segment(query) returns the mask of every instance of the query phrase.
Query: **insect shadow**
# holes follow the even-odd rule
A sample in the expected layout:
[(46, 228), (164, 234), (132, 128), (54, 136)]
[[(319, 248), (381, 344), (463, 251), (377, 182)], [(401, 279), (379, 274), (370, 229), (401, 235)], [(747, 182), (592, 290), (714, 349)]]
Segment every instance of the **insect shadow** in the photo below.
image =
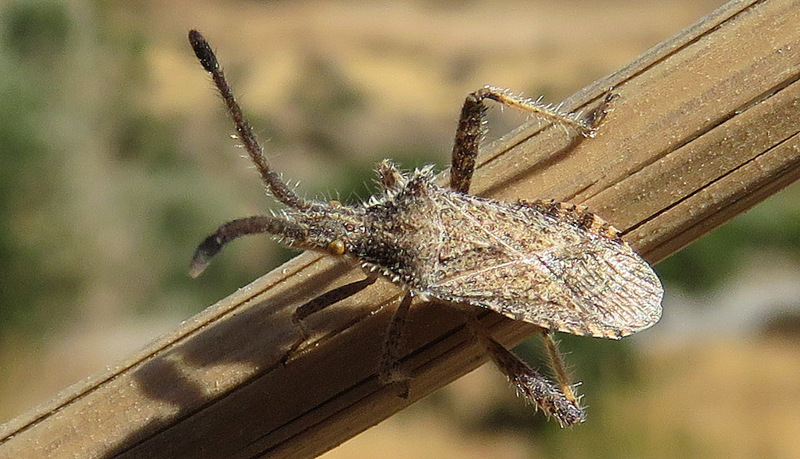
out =
[(565, 426), (581, 423), (586, 416), (551, 333), (557, 331), (579, 335), (617, 339), (649, 327), (660, 319), (663, 289), (653, 269), (622, 240), (619, 231), (583, 207), (550, 201), (502, 202), (468, 194), (483, 133), (485, 99), (529, 112), (586, 138), (592, 138), (616, 96), (609, 91), (598, 108), (581, 115), (562, 113), (557, 109), (488, 85), (468, 95), (463, 104), (453, 146), (449, 186), (436, 185), (431, 165), (406, 174), (387, 159), (376, 165), (380, 192), (361, 205), (311, 201), (297, 195), (269, 165), (207, 41), (194, 29), (188, 37), (199, 61), (212, 78), (234, 122), (238, 137), (262, 177), (268, 191), (287, 208), (278, 215), (245, 217), (225, 223), (199, 245), (190, 264), (190, 275), (197, 277), (226, 243), (245, 235), (268, 234), (291, 248), (316, 251), (358, 262), (368, 277), (333, 290), (297, 308), (292, 319), (302, 334), (287, 359), (309, 336), (303, 321), (312, 314), (370, 286), (379, 276), (390, 280), (405, 292), (388, 326), (378, 370), (381, 383), (408, 385), (409, 376), (401, 364), (405, 325), (413, 297), (484, 308), (538, 326), (548, 352), (555, 384), (498, 343), (472, 314), (466, 321), (482, 347), (523, 397)]

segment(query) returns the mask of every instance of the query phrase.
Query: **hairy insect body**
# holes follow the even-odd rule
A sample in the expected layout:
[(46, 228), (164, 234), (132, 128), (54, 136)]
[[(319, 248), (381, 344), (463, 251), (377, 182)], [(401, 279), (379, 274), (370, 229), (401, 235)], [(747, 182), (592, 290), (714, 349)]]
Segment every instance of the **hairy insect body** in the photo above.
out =
[(598, 217), (572, 205), (545, 201), (508, 203), (469, 195), (436, 185), (429, 168), (397, 181), (405, 185), (400, 189), (390, 189), (365, 209), (363, 231), (347, 234), (346, 251), (364, 264), (421, 296), (485, 307), (510, 317), (546, 328), (575, 334), (609, 338), (619, 338), (653, 325), (661, 315), (660, 301), (663, 291), (659, 280), (648, 264), (623, 241), (616, 230)]
[[(210, 46), (199, 32), (192, 30), (188, 38), (200, 62), (210, 74), (235, 125), (237, 135), (260, 174), (270, 194), (287, 207), (278, 215), (245, 217), (225, 223), (199, 245), (190, 263), (190, 275), (198, 276), (212, 258), (231, 240), (247, 235), (267, 234), (296, 249), (310, 249), (347, 258), (407, 289), (388, 326), (377, 378), (386, 384), (407, 384), (410, 377), (402, 368), (404, 326), (413, 295), (481, 307), (539, 326), (557, 385), (501, 346), (475, 317), (466, 315), (466, 323), (492, 360), (525, 399), (538, 406), (564, 426), (581, 423), (586, 417), (551, 333), (553, 329), (574, 334), (617, 339), (653, 325), (660, 318), (663, 289), (653, 269), (620, 238), (619, 232), (600, 218), (574, 205), (549, 201), (507, 203), (469, 195), (482, 130), (485, 98), (530, 112), (549, 122), (571, 129), (584, 138), (591, 138), (616, 96), (609, 91), (598, 106), (585, 117), (561, 113), (557, 109), (487, 86), (466, 96), (454, 143), (448, 188), (436, 185), (431, 166), (404, 176), (388, 159), (378, 164), (377, 173), (382, 192), (365, 203), (353, 206), (312, 201), (298, 196), (270, 166), (227, 81)], [(345, 297), (370, 286), (376, 279), (372, 274), (365, 279), (342, 286), (299, 306), (291, 316), (301, 336), (289, 352), (293, 353), (308, 335), (302, 319)]]

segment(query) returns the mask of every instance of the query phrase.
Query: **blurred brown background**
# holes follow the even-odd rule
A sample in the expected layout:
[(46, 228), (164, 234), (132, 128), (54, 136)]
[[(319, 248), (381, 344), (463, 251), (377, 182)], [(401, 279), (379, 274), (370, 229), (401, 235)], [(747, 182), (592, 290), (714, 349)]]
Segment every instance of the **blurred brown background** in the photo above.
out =
[[(275, 167), (313, 197), (358, 201), (371, 194), (374, 163), (388, 156), (408, 168), (432, 162), (446, 167), (458, 113), (465, 94), (488, 83), (556, 102), (629, 61), (719, 7), (721, 0), (517, 2), (513, 1), (315, 2), (114, 2), (10, 0), (0, 7), (0, 420), (9, 419), (54, 396), (62, 388), (105, 367), (293, 255), (266, 238), (251, 238), (229, 246), (199, 280), (189, 279), (185, 268), (197, 243), (226, 219), (261, 213), (274, 204), (229, 136), (233, 130), (185, 39), (190, 27), (202, 30), (216, 50)], [(578, 457), (800, 457), (800, 187), (795, 185), (657, 266), (667, 288), (664, 319), (656, 327), (620, 343), (562, 336), (564, 350), (590, 410), (587, 424), (563, 431), (522, 403), (493, 368), (486, 366), (332, 451), (327, 457), (523, 457), (572, 455)], [(510, 111), (492, 110), (489, 139), (496, 138), (526, 118)], [(535, 339), (516, 350), (533, 363), (541, 359)]]

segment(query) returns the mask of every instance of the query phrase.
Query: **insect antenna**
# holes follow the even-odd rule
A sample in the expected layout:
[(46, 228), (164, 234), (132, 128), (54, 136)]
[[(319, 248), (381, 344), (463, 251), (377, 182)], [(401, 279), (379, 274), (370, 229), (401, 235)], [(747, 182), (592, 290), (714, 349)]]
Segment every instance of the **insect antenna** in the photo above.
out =
[(300, 210), (305, 210), (319, 205), (318, 204), (300, 197), (282, 180), (279, 174), (270, 167), (263, 153), (263, 149), (257, 140), (252, 128), (245, 118), (239, 105), (235, 100), (232, 90), (225, 77), (217, 59), (210, 46), (201, 33), (192, 29), (189, 33), (189, 41), (197, 57), (205, 70), (211, 74), (214, 83), (226, 105), (228, 112), (234, 123), (238, 136), (259, 172), (264, 182), (272, 195), (282, 203), (289, 207)]
[(219, 252), (225, 244), (239, 237), (256, 234), (265, 234), (279, 235), (284, 238), (301, 239), (305, 237), (305, 229), (290, 221), (278, 217), (268, 216), (255, 216), (234, 220), (226, 223), (219, 227), (215, 233), (207, 237), (197, 248), (190, 264), (190, 275), (197, 278), (208, 265), (211, 258)]

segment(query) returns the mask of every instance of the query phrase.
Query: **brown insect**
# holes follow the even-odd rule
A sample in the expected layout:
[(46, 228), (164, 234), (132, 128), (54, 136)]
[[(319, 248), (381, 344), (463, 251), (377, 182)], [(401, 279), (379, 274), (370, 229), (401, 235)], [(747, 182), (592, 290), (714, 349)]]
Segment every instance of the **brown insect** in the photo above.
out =
[[(363, 267), (369, 278), (351, 285), (350, 290), (365, 288), (381, 275), (407, 291), (389, 327), (378, 374), (384, 383), (405, 382), (407, 378), (399, 364), (405, 318), (413, 296), (482, 307), (540, 327), (558, 383), (558, 387), (496, 342), (474, 317), (467, 320), (482, 346), (523, 396), (557, 419), (562, 426), (582, 422), (585, 418), (550, 332), (560, 331), (578, 335), (617, 339), (651, 326), (660, 319), (663, 290), (655, 272), (621, 238), (617, 230), (582, 207), (549, 201), (506, 203), (468, 194), (482, 131), (485, 98), (528, 111), (552, 123), (563, 125), (586, 137), (592, 137), (614, 96), (609, 93), (600, 106), (583, 119), (488, 86), (466, 96), (455, 138), (449, 188), (436, 185), (431, 166), (404, 175), (392, 162), (384, 160), (376, 167), (382, 192), (364, 204), (352, 206), (306, 200), (290, 189), (270, 167), (225, 78), (214, 53), (199, 31), (190, 31), (189, 40), (204, 69), (210, 73), (234, 121), (238, 135), (271, 194), (288, 208), (281, 216), (255, 216), (227, 222), (200, 244), (191, 263), (191, 275), (198, 276), (226, 243), (241, 236), (266, 233), (292, 248), (314, 250), (352, 259)], [(298, 308), (293, 317), (305, 336), (302, 319), (327, 305), (314, 300)]]

